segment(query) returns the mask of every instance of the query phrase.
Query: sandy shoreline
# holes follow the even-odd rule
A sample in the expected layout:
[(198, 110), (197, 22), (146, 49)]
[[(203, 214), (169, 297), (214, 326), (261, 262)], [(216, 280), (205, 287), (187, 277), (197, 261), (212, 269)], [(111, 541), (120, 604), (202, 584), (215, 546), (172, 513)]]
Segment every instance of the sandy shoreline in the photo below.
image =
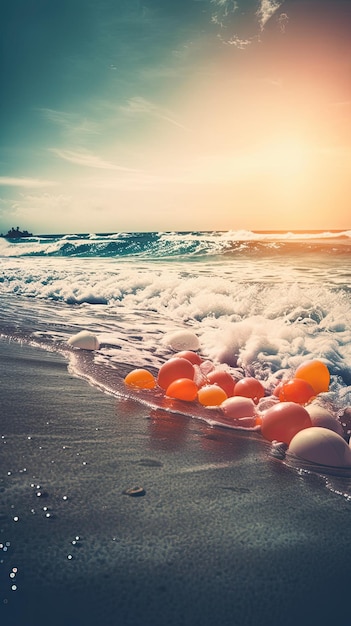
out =
[[(350, 624), (348, 599), (351, 564), (348, 543), (350, 502), (327, 490), (320, 478), (299, 475), (269, 456), (269, 447), (256, 435), (209, 428), (206, 424), (161, 411), (153, 412), (131, 400), (118, 400), (69, 375), (63, 357), (2, 339), (0, 345), (1, 414), (0, 500), (1, 586), (1, 626), (85, 626), (100, 625), (137, 626), (160, 625), (221, 626), (336, 624), (342, 626)], [(123, 494), (124, 489), (142, 485), (146, 494), (137, 498)]]

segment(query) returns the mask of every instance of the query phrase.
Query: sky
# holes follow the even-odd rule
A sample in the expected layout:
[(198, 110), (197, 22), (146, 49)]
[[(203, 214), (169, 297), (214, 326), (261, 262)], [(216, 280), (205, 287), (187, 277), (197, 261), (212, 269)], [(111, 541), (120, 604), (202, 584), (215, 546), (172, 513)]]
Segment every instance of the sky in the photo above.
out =
[(0, 29), (1, 130), (0, 137), (0, 233), (15, 225), (35, 233), (94, 233), (134, 231), (350, 229), (351, 167), (351, 6), (350, 0), (13, 0), (3, 5)]

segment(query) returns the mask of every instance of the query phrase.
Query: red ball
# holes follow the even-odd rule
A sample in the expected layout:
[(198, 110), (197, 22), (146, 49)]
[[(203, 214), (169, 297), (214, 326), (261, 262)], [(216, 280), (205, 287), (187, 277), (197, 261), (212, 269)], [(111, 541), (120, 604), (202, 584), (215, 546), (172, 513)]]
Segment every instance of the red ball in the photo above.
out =
[(165, 362), (161, 367), (158, 373), (157, 382), (160, 387), (166, 390), (172, 382), (178, 379), (183, 378), (187, 378), (193, 380), (194, 376), (194, 367), (192, 363), (186, 359), (177, 357), (175, 357)]
[(197, 398), (198, 388), (195, 382), (187, 378), (182, 378), (174, 381), (170, 384), (166, 391), (166, 396), (172, 398), (190, 402), (194, 401)]
[(239, 380), (236, 383), (234, 391), (234, 396), (240, 396), (252, 398), (256, 404), (265, 394), (265, 389), (260, 381), (254, 378), (248, 377)]
[(184, 358), (191, 362), (193, 364), (199, 365), (202, 363), (202, 359), (196, 352), (184, 350), (175, 354), (173, 358)]
[(280, 391), (283, 386), (285, 383), (282, 381), (277, 384), (277, 385), (274, 389), (272, 393), (273, 396), (277, 398), (279, 398)]
[(207, 381), (212, 384), (216, 384), (223, 389), (226, 393), (228, 398), (229, 397), (233, 396), (236, 382), (232, 376), (228, 372), (221, 370), (212, 370), (207, 376)]
[(296, 378), (289, 381), (281, 385), (278, 396), (280, 401), (283, 402), (289, 401), (298, 403), (299, 404), (306, 404), (312, 398), (316, 395), (314, 390), (310, 384), (305, 380)]
[(266, 411), (261, 418), (261, 432), (264, 438), (270, 441), (275, 441), (283, 442), (289, 445), (290, 441), (295, 435), (299, 431), (312, 426), (311, 418), (306, 409), (299, 404), (292, 402), (283, 402), (276, 404)]

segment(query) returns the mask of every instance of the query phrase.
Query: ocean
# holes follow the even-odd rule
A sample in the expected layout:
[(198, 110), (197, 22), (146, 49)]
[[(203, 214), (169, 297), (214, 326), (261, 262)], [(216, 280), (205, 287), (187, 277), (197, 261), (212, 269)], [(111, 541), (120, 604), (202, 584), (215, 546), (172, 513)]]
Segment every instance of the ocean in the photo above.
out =
[[(341, 416), (347, 406), (351, 406), (351, 231), (265, 232), (231, 231), (227, 232), (169, 232), (45, 235), (11, 241), (0, 238), (1, 273), (0, 278), (0, 332), (5, 336), (64, 354), (69, 363), (70, 371), (112, 395), (135, 398), (151, 407), (163, 405), (163, 399), (154, 392), (134, 392), (124, 385), (124, 377), (132, 368), (146, 367), (155, 373), (164, 361), (172, 355), (169, 339), (173, 332), (190, 331), (198, 338), (202, 358), (225, 367), (238, 376), (254, 376), (264, 384), (268, 397), (282, 377), (288, 377), (305, 359), (321, 359), (331, 372), (330, 389), (324, 400), (337, 416)], [(97, 335), (101, 347), (93, 353), (70, 349), (67, 340), (81, 329)], [(171, 409), (212, 423), (215, 412), (179, 402)]]
[[(67, 340), (83, 328), (97, 335), (101, 348), (94, 356), (94, 363), (106, 369), (112, 367), (122, 375), (134, 367), (158, 368), (170, 354), (167, 336), (175, 331), (190, 330), (198, 337), (203, 357), (259, 378), (269, 391), (278, 379), (307, 359), (318, 358), (326, 363), (332, 375), (331, 391), (335, 405), (340, 410), (351, 403), (351, 231), (335, 232), (239, 232), (136, 233), (116, 233), (100, 235), (49, 235), (9, 241), (0, 238), (1, 273), (0, 278), (0, 295), (1, 299), (0, 330), (5, 335), (68, 354), (79, 372), (79, 360), (67, 351)], [(94, 385), (94, 370), (86, 373)], [(123, 393), (123, 386), (114, 390)]]
[[(160, 389), (138, 390), (125, 385), (124, 378), (133, 369), (143, 367), (156, 374), (161, 365), (184, 344), (195, 342), (204, 361), (228, 370), (234, 377), (255, 376), (266, 390), (258, 405), (259, 411), (270, 405), (273, 388), (306, 360), (317, 358), (328, 366), (331, 376), (330, 389), (318, 398), (345, 426), (345, 439), (351, 426), (345, 419), (345, 410), (351, 408), (351, 232), (232, 232), (180, 232), (47, 235), (9, 241), (0, 237), (0, 381), (1, 397), (0, 516), (0, 619), (3, 626), (43, 626), (49, 622), (56, 626), (79, 624), (111, 626), (188, 625), (256, 626), (260, 624), (295, 626), (349, 624), (348, 592), (350, 561), (347, 544), (351, 496), (351, 469), (317, 465), (293, 458), (263, 438), (258, 427), (236, 427), (222, 422), (220, 409), (165, 398)], [(99, 349), (92, 351), (73, 348), (67, 341), (83, 329), (97, 336)], [(141, 489), (141, 497), (129, 497), (135, 488)]]

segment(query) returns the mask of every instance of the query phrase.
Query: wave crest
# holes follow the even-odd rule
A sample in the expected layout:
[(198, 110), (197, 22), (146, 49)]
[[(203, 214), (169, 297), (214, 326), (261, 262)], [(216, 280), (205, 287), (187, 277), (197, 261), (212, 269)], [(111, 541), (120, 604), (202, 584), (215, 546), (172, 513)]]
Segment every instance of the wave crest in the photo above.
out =
[(11, 242), (3, 238), (0, 241), (0, 257), (48, 256), (112, 258), (127, 259), (133, 257), (150, 260), (167, 259), (198, 259), (202, 257), (243, 256), (263, 257), (273, 251), (286, 254), (320, 252), (323, 248), (327, 252), (332, 250), (333, 254), (351, 254), (351, 231), (306, 231), (302, 232), (274, 231), (276, 232), (239, 230), (238, 231), (188, 232), (159, 232), (88, 234), (45, 235)]

